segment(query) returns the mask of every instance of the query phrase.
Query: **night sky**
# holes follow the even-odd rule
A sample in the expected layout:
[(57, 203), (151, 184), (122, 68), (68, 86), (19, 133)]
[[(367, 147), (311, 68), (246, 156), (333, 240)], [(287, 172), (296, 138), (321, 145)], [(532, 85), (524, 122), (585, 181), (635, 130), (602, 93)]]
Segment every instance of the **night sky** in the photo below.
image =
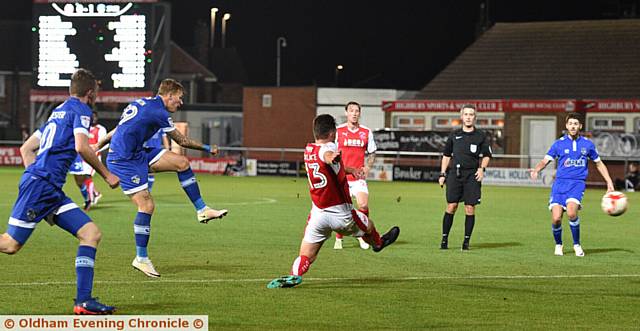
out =
[[(249, 86), (276, 85), (276, 40), (280, 35), (287, 38), (287, 47), (282, 49), (282, 86), (303, 85), (335, 86), (335, 65), (342, 64), (345, 69), (340, 72), (338, 84), (342, 87), (389, 88), (419, 90), (468, 46), (475, 40), (480, 23), (480, 6), (485, 0), (402, 0), (382, 2), (374, 1), (316, 0), (169, 0), (173, 8), (172, 37), (178, 44), (188, 49), (194, 46), (194, 28), (197, 21), (201, 20), (209, 24), (209, 8), (218, 7), (216, 44), (220, 47), (220, 19), (226, 11), (232, 15), (227, 26), (226, 47), (235, 47), (246, 68)], [(492, 22), (505, 22), (609, 18), (618, 15), (620, 2), (639, 2), (635, 0), (558, 1), (541, 0), (529, 1), (490, 0), (489, 5), (489, 17)], [(12, 1), (12, 7), (3, 9), (0, 19), (31, 19), (31, 4), (29, 0)]]

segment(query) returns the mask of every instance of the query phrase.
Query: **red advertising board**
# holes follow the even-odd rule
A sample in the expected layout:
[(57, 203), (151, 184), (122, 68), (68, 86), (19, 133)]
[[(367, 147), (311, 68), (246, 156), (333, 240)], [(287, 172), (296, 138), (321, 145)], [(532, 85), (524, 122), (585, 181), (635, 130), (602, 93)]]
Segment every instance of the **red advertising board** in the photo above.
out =
[(18, 147), (8, 147), (0, 146), (0, 166), (19, 166), (23, 165), (20, 151)]
[(189, 158), (191, 168), (194, 172), (201, 173), (220, 174), (224, 174), (227, 167), (227, 165), (235, 165), (237, 162), (237, 160), (232, 158)]
[(568, 99), (546, 100), (506, 100), (407, 100), (383, 101), (382, 110), (389, 112), (452, 112), (459, 111), (462, 106), (466, 104), (473, 104), (479, 112), (565, 112), (576, 111), (599, 112), (640, 112), (640, 100), (636, 99), (622, 99), (582, 100)]

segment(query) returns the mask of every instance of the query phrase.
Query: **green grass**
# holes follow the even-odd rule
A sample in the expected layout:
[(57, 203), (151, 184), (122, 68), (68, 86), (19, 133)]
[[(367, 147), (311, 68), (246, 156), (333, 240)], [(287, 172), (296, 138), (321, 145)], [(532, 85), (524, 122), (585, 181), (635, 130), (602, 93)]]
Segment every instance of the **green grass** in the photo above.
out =
[[(605, 216), (598, 205), (603, 190), (587, 189), (581, 214), (582, 242), (587, 256), (580, 258), (573, 256), (569, 226), (564, 223), (565, 257), (554, 257), (547, 202), (549, 189), (485, 187), (470, 252), (460, 252), (464, 219), (462, 207), (457, 213), (448, 251), (438, 250), (444, 201), (443, 191), (435, 184), (370, 182), (372, 218), (382, 232), (397, 224), (403, 229), (398, 242), (379, 254), (357, 248), (357, 241), (347, 238), (344, 251), (333, 251), (331, 238), (299, 287), (292, 289), (265, 289), (269, 280), (287, 273), (298, 249), (310, 204), (306, 180), (273, 177), (239, 178), (203, 175), (197, 176), (206, 201), (216, 207), (228, 208), (231, 214), (222, 221), (205, 225), (197, 223), (193, 209), (172, 173), (159, 175), (153, 193), (157, 207), (152, 223), (150, 254), (162, 278), (153, 280), (132, 269), (130, 263), (135, 254), (132, 224), (136, 209), (119, 190), (108, 190), (99, 177), (96, 182), (106, 196), (90, 214), (105, 234), (97, 256), (95, 294), (107, 303), (117, 305), (121, 314), (208, 314), (210, 329), (221, 330), (350, 330), (417, 329), (550, 330), (637, 330), (640, 323), (638, 303), (640, 299), (640, 252), (639, 199), (636, 193), (630, 193), (630, 211), (618, 218)], [(0, 314), (70, 314), (75, 290), (74, 260), (77, 242), (62, 230), (41, 223), (23, 250), (14, 256), (0, 256)], [(0, 168), (0, 218), (7, 220), (16, 197), (20, 168)], [(68, 184), (64, 189), (76, 202), (81, 200), (76, 188)], [(1, 222), (0, 231), (6, 230), (6, 222)]]

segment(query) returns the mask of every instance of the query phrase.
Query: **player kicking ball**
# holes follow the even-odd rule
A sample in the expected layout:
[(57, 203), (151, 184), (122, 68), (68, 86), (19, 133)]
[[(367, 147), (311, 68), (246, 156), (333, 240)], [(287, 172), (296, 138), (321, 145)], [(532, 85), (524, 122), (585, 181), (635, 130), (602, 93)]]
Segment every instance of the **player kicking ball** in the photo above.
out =
[(299, 285), (302, 281), (302, 277), (310, 268), (324, 242), (331, 237), (332, 231), (345, 235), (349, 235), (362, 238), (373, 247), (373, 252), (378, 252), (395, 242), (399, 235), (400, 231), (399, 227), (395, 226), (382, 236), (379, 235), (372, 221), (363, 213), (354, 209), (350, 195), (345, 170), (335, 143), (336, 127), (335, 119), (330, 115), (325, 114), (315, 117), (313, 127), (315, 142), (307, 145), (304, 154), (304, 159), (310, 187), (310, 194), (312, 201), (312, 206), (298, 256), (294, 262), (289, 275), (274, 279), (266, 287), (271, 288), (284, 288)]
[(229, 212), (225, 209), (217, 210), (209, 207), (204, 201), (194, 174), (186, 157), (159, 147), (146, 148), (142, 145), (160, 129), (182, 147), (206, 151), (214, 155), (218, 152), (217, 146), (211, 146), (194, 141), (177, 131), (170, 117), (170, 113), (176, 112), (181, 105), (184, 92), (184, 87), (174, 79), (164, 79), (159, 86), (158, 96), (136, 100), (125, 108), (118, 126), (99, 142), (97, 148), (100, 149), (110, 141), (110, 146), (107, 158), (107, 166), (118, 177), (124, 194), (128, 196), (138, 208), (133, 227), (136, 244), (136, 256), (132, 262), (132, 267), (155, 279), (160, 276), (148, 256), (147, 250), (150, 236), (151, 220), (155, 207), (153, 199), (148, 189), (148, 172), (176, 172), (180, 184), (195, 208), (198, 221), (204, 223), (224, 217)]

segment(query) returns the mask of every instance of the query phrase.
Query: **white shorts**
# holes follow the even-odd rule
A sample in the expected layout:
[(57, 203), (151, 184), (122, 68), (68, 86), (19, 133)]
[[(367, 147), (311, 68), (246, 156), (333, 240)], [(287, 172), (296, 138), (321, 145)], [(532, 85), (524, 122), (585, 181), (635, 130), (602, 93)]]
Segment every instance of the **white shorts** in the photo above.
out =
[(366, 180), (362, 179), (358, 179), (360, 180), (348, 181), (348, 182), (350, 194), (353, 196), (356, 196), (356, 194), (361, 192), (366, 194), (368, 195), (369, 194), (368, 190), (368, 186)]
[(95, 174), (95, 170), (86, 162), (84, 160), (80, 161), (80, 163), (77, 159), (72, 165), (69, 171), (70, 174), (75, 175), (85, 175), (92, 176)]
[(324, 209), (320, 209), (314, 206), (309, 215), (309, 219), (306, 226), (303, 241), (310, 243), (317, 243), (322, 242), (330, 238), (332, 231), (348, 236), (361, 237), (365, 235), (364, 229), (368, 228), (369, 221), (366, 215), (358, 211), (356, 211), (362, 223), (358, 224), (358, 221), (353, 219), (351, 212), (352, 207), (349, 205), (343, 205), (344, 207), (348, 206), (348, 208), (340, 208), (332, 207), (332, 210)]

